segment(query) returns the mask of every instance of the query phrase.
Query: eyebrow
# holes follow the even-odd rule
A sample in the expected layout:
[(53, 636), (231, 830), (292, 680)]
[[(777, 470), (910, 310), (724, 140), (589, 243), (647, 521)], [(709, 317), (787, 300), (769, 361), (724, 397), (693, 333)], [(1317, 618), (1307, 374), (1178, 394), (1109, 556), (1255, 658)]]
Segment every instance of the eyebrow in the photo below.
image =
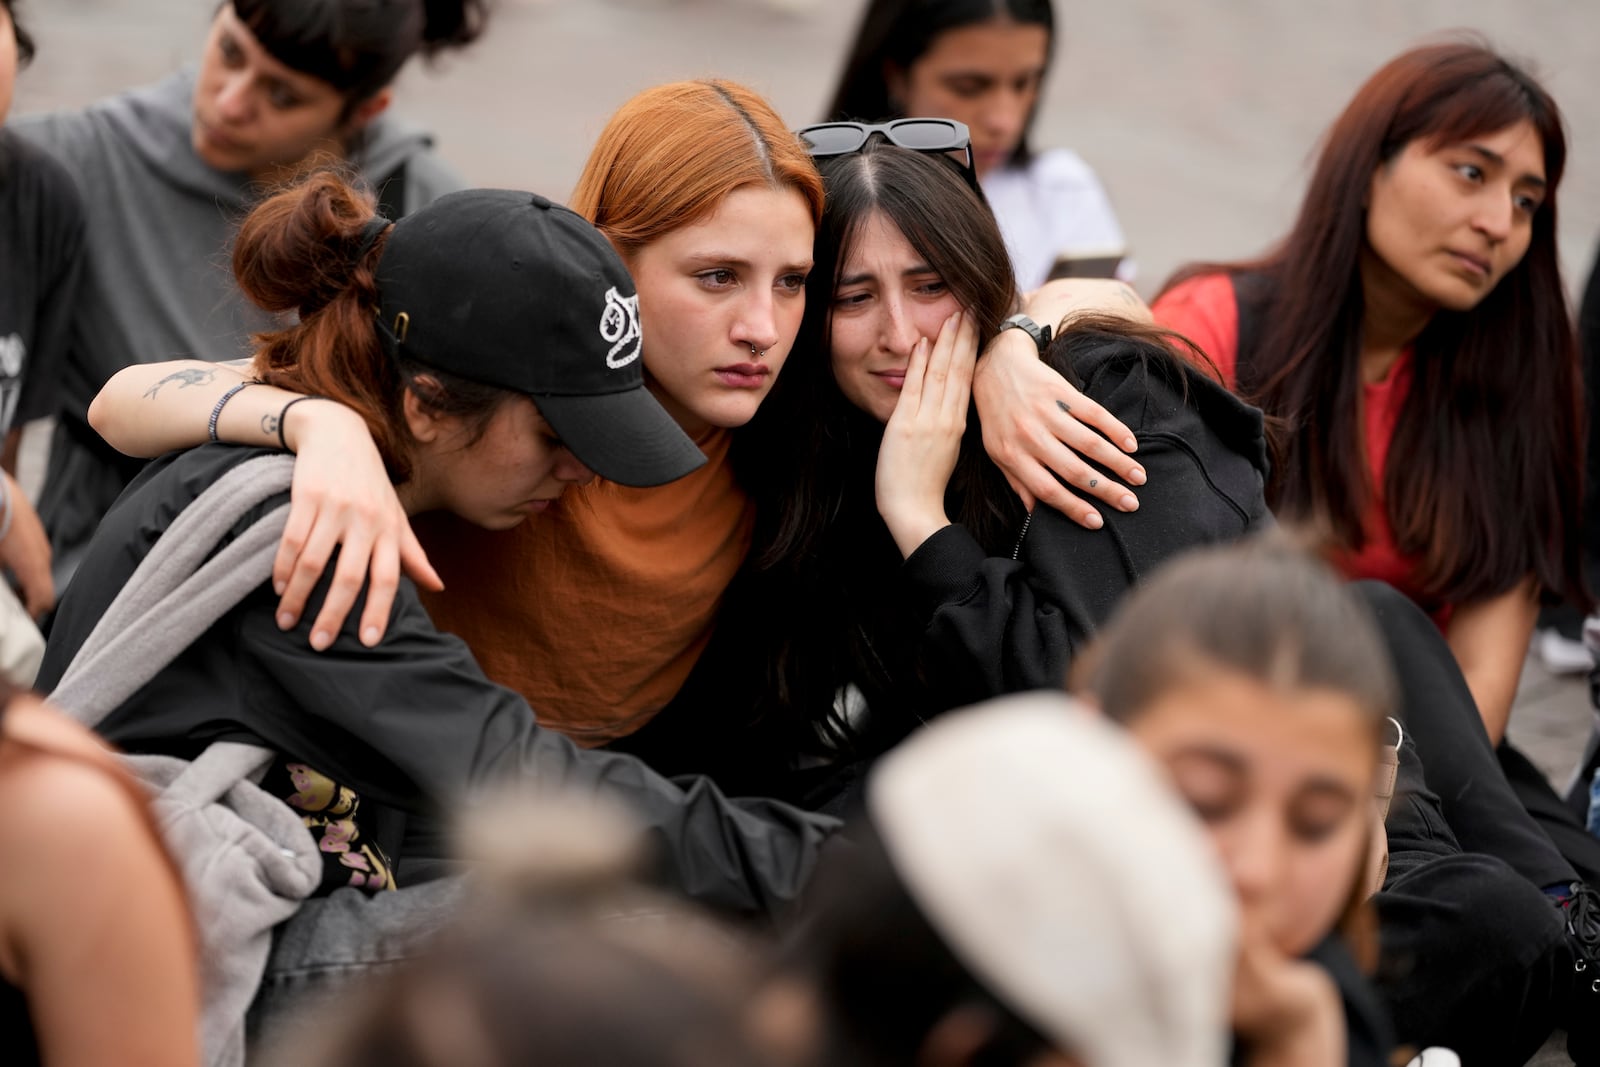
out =
[[(836, 284), (836, 288), (841, 288), (874, 280), (877, 276), (871, 272), (866, 272), (840, 278)], [(905, 278), (931, 274), (937, 276), (939, 272), (929, 265), (919, 263), (902, 272), (901, 277)]]
[(1226, 749), (1215, 747), (1202, 743), (1198, 743), (1176, 750), (1170, 757), (1172, 762), (1196, 759), (1219, 765), (1236, 775), (1243, 775), (1246, 770), (1246, 761), (1236, 753)]
[(740, 266), (746, 267), (750, 266), (750, 262), (742, 257), (728, 253), (714, 252), (695, 253), (685, 257), (692, 262), (703, 262), (708, 264)]
[(1299, 796), (1318, 795), (1328, 795), (1347, 800), (1352, 800), (1357, 795), (1345, 783), (1328, 779), (1315, 779), (1302, 787), (1299, 791)]
[[(221, 38), (250, 60), (259, 64), (264, 60), (280, 69), (262, 71), (260, 76), (302, 97), (314, 95), (312, 83), (318, 80), (315, 76), (284, 64), (264, 48), (246, 23), (235, 14), (233, 18), (238, 24), (237, 28), (225, 25), (220, 28)], [(239, 30), (250, 36), (250, 42), (248, 46)]]
[[(748, 268), (752, 266), (752, 262), (738, 254), (713, 252), (692, 253), (685, 257), (688, 262), (703, 264), (709, 266), (728, 266)], [(784, 265), (781, 269), (785, 271), (796, 271), (809, 272), (815, 264), (808, 259)]]
[[(1505, 166), (1505, 159), (1499, 154), (1479, 144), (1469, 144), (1464, 146), (1470, 151), (1478, 155), (1487, 162), (1501, 168)], [(1547, 181), (1542, 177), (1529, 173), (1519, 176), (1517, 181), (1535, 186), (1542, 190), (1548, 187)]]

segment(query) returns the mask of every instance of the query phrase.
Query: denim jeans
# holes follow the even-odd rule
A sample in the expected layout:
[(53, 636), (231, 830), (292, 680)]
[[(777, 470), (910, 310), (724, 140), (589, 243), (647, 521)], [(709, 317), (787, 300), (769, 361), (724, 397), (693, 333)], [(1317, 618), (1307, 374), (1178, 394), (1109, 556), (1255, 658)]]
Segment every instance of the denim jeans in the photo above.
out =
[(356, 984), (377, 977), (419, 954), (456, 917), (467, 888), (465, 877), (455, 877), (370, 895), (354, 888), (342, 888), (325, 897), (312, 899), (277, 930), (263, 982), (247, 1021), (251, 1048), (288, 1041), (308, 1017), (315, 1021), (318, 1005), (338, 1006), (340, 996)]

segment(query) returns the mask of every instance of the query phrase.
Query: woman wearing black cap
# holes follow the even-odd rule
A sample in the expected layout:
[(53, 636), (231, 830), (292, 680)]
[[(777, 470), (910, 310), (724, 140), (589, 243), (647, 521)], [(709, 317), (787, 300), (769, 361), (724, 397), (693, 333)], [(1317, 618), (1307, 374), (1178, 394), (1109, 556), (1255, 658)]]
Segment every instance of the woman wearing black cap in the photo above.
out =
[[(705, 460), (645, 389), (640, 365), (616, 348), (635, 342), (632, 282), (610, 245), (583, 219), (532, 194), (495, 191), (453, 193), (392, 226), (374, 215), (371, 199), (325, 171), (265, 201), (245, 222), (234, 252), (234, 270), (249, 297), (271, 312), (298, 311), (296, 324), (260, 337), (254, 364), (260, 395), (282, 386), (285, 406), (256, 425), (261, 445), (280, 446), (294, 433), (293, 405), (326, 396), (357, 414), (377, 441), (408, 512), (445, 509), (486, 527), (514, 527), (571, 484), (599, 474), (629, 484), (657, 484), (682, 475)], [(750, 914), (775, 909), (796, 892), (833, 825), (768, 802), (729, 802), (701, 783), (682, 790), (625, 756), (582, 752), (539, 725), (520, 697), (487, 681), (462, 643), (434, 628), (410, 583), (401, 583), (382, 643), (370, 648), (357, 639), (354, 617), (322, 655), (311, 652), (304, 631), (282, 632), (274, 620), (276, 595), (266, 582), (102, 722), (101, 732), (126, 750), (188, 756), (218, 737), (250, 739), (284, 755), (262, 784), (300, 810), (326, 851), (324, 892), (346, 885), (379, 890), (417, 882), (429, 858), (404, 842), (414, 816), (428, 817), (465, 788), (494, 775), (534, 774), (542, 784), (609, 789), (632, 806), (656, 836), (665, 880), (714, 906)], [(48, 690), (164, 527), (203, 489), (263, 450), (213, 444), (169, 457), (149, 466), (102, 523), (57, 618), (39, 682)], [(226, 396), (213, 410), (213, 424), (228, 414)]]

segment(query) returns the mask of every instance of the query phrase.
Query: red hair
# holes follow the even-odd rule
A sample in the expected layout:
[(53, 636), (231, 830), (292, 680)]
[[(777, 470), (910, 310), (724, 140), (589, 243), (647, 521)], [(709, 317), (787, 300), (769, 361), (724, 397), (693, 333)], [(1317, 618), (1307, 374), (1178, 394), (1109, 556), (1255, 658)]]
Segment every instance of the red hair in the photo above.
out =
[(373, 314), (378, 302), (375, 269), (387, 234), (380, 235), (366, 255), (357, 258), (365, 225), (377, 215), (373, 197), (330, 169), (315, 171), (261, 202), (243, 221), (232, 252), (233, 273), (243, 293), (261, 308), (278, 313), (298, 312), (298, 322), (285, 328), (256, 335), (255, 373), (269, 384), (300, 393), (334, 399), (362, 415), (391, 473), (402, 479), (409, 473), (401, 398), (403, 380), (379, 342)]
[(824, 199), (822, 180), (805, 146), (762, 97), (741, 85), (719, 80), (676, 82), (650, 89), (633, 97), (612, 116), (593, 149), (568, 205), (599, 228), (626, 259), (659, 237), (712, 215), (731, 192), (752, 185), (794, 189), (805, 199), (814, 226), (821, 221)]

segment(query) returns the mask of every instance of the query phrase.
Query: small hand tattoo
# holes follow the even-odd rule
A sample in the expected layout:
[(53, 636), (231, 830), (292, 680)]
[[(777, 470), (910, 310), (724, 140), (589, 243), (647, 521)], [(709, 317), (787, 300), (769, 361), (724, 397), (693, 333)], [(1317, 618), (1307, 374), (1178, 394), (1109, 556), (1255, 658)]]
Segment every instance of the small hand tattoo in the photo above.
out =
[(1098, 479), (1090, 479), (1088, 485), (1089, 489), (1095, 489), (1098, 485)]
[(262, 416), (260, 422), (260, 426), (262, 433), (269, 436), (274, 435), (278, 432), (279, 422), (278, 416), (270, 414)]
[(151, 386), (143, 395), (146, 398), (154, 399), (165, 384), (171, 382), (177, 382), (180, 388), (206, 384), (214, 380), (216, 372), (212, 370), (190, 369), (183, 369), (168, 375)]
[(1071, 413), (1070, 405), (1066, 402), (1061, 400), (1057, 400), (1056, 403), (1059, 409), (1066, 413)]

